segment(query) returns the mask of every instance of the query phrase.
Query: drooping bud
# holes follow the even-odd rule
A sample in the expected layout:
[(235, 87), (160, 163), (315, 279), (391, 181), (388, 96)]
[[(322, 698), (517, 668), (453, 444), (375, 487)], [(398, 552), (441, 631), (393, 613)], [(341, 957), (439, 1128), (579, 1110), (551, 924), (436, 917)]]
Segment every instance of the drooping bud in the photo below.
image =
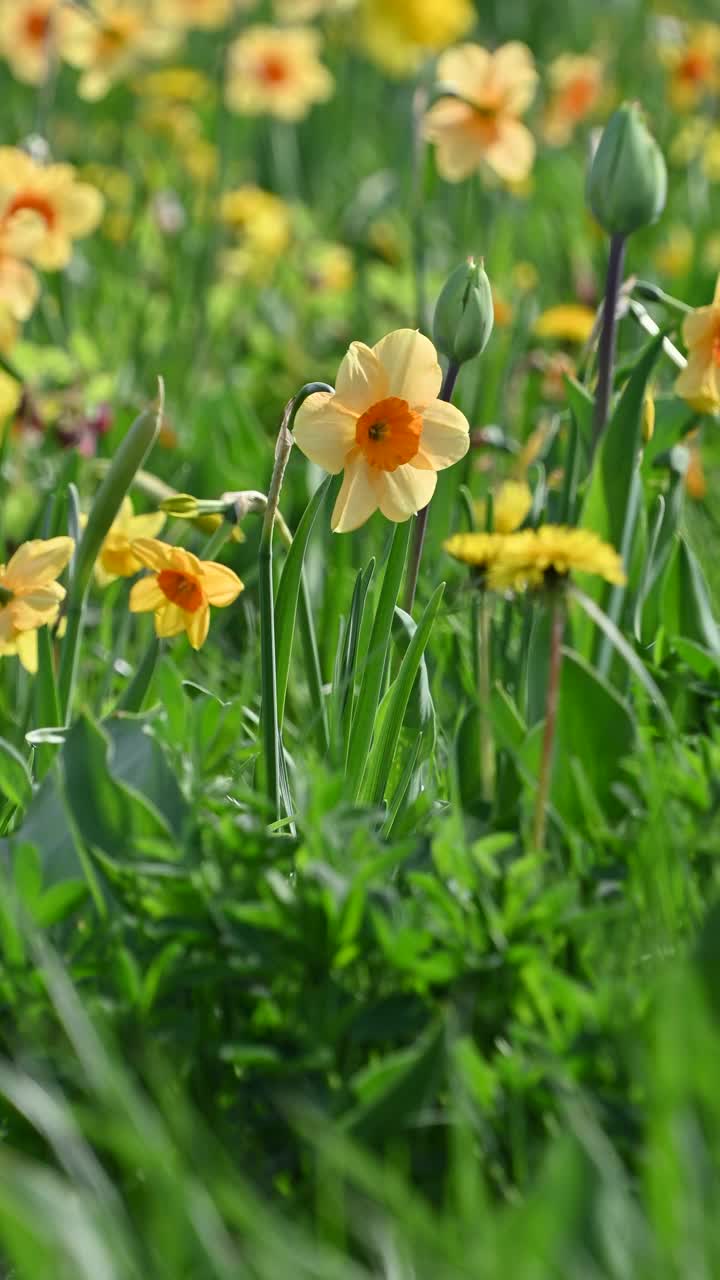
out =
[(160, 502), (160, 509), (174, 518), (193, 519), (199, 515), (199, 503), (197, 499), (189, 494), (176, 493)]
[(493, 328), (494, 314), (491, 286), (482, 261), (478, 264), (471, 257), (451, 273), (438, 298), (433, 323), (433, 337), (436, 348), (457, 366), (466, 362), (482, 352), (488, 343)]
[(610, 235), (626, 235), (657, 220), (664, 208), (667, 190), (667, 170), (661, 150), (645, 124), (638, 104), (625, 103), (614, 112), (603, 132), (591, 163), (587, 181), (587, 199), (594, 216)]

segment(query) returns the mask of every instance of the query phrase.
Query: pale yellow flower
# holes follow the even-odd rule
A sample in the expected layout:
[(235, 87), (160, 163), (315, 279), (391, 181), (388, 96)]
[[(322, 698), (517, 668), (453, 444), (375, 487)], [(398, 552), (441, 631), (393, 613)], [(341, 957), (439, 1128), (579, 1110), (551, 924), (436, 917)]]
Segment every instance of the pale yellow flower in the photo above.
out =
[(554, 305), (539, 315), (533, 327), (533, 333), (538, 337), (583, 344), (589, 339), (595, 325), (596, 313), (592, 308), (576, 303)]
[(163, 102), (171, 102), (197, 104), (205, 101), (212, 96), (213, 86), (209, 78), (197, 69), (187, 66), (172, 66), (145, 73), (136, 80), (133, 87), (140, 95)]
[(673, 106), (680, 110), (691, 110), (697, 107), (706, 93), (716, 91), (720, 83), (720, 26), (716, 23), (702, 22), (689, 25), (681, 39), (665, 43), (660, 48), (660, 59), (670, 70), (670, 96)]
[[(508, 480), (503, 482), (493, 494), (492, 517), (492, 529), (494, 533), (502, 535), (514, 532), (524, 521), (531, 510), (533, 498), (531, 488), (523, 481)], [(487, 509), (485, 502), (476, 503), (476, 517), (481, 524), (485, 522)]]
[(313, 104), (327, 100), (333, 94), (334, 78), (318, 58), (322, 37), (312, 28), (278, 28), (259, 24), (246, 30), (229, 46), (225, 97), (228, 107), (237, 113), (252, 115), (272, 115), (287, 121), (297, 121), (305, 117)]
[(43, 235), (44, 227), (42, 219), (36, 213), (26, 212), (10, 219), (7, 223), (0, 222), (0, 307), (12, 321), (18, 324), (24, 323), (30, 316), (38, 299), (40, 290), (37, 276), (26, 260)]
[(3, 0), (0, 4), (0, 55), (7, 61), (12, 73), (18, 80), (33, 85), (41, 84), (47, 78), (61, 9), (59, 0)]
[(354, 267), (352, 252), (343, 244), (331, 242), (322, 242), (312, 246), (308, 254), (306, 274), (310, 288), (319, 293), (341, 293), (351, 289), (354, 279)]
[(158, 20), (180, 30), (192, 28), (211, 30), (224, 27), (230, 22), (237, 8), (234, 0), (155, 0), (155, 15)]
[(443, 378), (434, 345), (416, 330), (402, 329), (388, 335), (371, 348), (360, 342), (353, 342), (339, 369), (334, 393), (317, 391), (304, 402), (296, 415), (294, 432), (296, 443), (308, 458), (333, 475), (344, 471), (343, 481), (330, 521), (335, 532), (348, 532), (362, 525), (378, 508), (389, 519), (400, 523), (426, 506), (434, 493), (438, 472), (464, 457), (469, 447), (469, 425), (463, 414), (452, 405), (437, 399)]
[[(0, 234), (12, 236), (21, 234), (19, 219), (23, 217), (23, 232), (27, 237), (27, 256), (36, 265), (46, 270), (56, 270), (66, 266), (71, 257), (73, 241), (89, 234), (97, 227), (103, 213), (103, 198), (95, 188), (86, 183), (77, 182), (74, 166), (66, 164), (39, 165), (26, 153), (16, 148), (0, 146)], [(41, 233), (29, 225), (28, 214), (35, 214), (42, 227)]]
[(207, 638), (210, 616), (210, 606), (225, 607), (231, 604), (243, 589), (243, 584), (230, 568), (214, 562), (202, 561), (186, 550), (154, 539), (142, 538), (133, 543), (133, 552), (141, 564), (153, 572), (135, 584), (131, 590), (129, 607), (132, 612), (154, 612), (155, 630), (159, 637), (171, 637), (185, 631), (193, 648), (199, 649)]
[(120, 577), (133, 577), (144, 565), (135, 554), (133, 543), (140, 538), (155, 538), (162, 530), (166, 517), (162, 511), (141, 515), (135, 515), (131, 498), (126, 495), (115, 519), (103, 542), (95, 567), (95, 576), (99, 586), (105, 587)]
[(478, 45), (466, 44), (447, 51), (438, 60), (437, 77), (439, 85), (453, 91), (456, 97), (442, 97), (431, 106), (425, 117), (424, 136), (436, 146), (437, 171), (448, 181), (461, 181), (485, 164), (500, 178), (507, 183), (521, 182), (528, 176), (535, 157), (535, 144), (531, 133), (520, 119), (534, 97), (538, 78), (530, 49), (518, 42), (510, 42), (492, 53)]
[(74, 550), (74, 541), (68, 537), (57, 537), (49, 540), (35, 540), (24, 543), (14, 554), (6, 566), (0, 566), (0, 655), (17, 653), (28, 669), (32, 669), (34, 642), (22, 639), (24, 634), (55, 622), (66, 591), (56, 580), (66, 566)]
[(222, 254), (221, 262), (224, 273), (240, 278), (246, 275), (260, 277), (285, 252), (290, 241), (291, 227), (291, 214), (288, 205), (279, 197), (250, 183), (221, 195), (219, 207), (220, 220), (235, 234), (237, 244)]
[(413, 73), (427, 57), (444, 49), (466, 34), (474, 23), (475, 14), (471, 0), (361, 0), (359, 11), (359, 26), (362, 42), (371, 57), (390, 73), (402, 75)]
[(588, 117), (599, 104), (603, 88), (604, 69), (602, 61), (597, 56), (564, 54), (556, 58), (549, 66), (550, 96), (543, 116), (543, 133), (546, 140), (556, 146), (565, 145), (570, 139), (576, 126)]
[(87, 101), (96, 101), (104, 97), (115, 83), (128, 77), (145, 58), (153, 59), (169, 55), (176, 46), (179, 34), (167, 26), (162, 26), (154, 20), (143, 0), (93, 0), (92, 9), (86, 12), (77, 6), (69, 8), (62, 25), (62, 53), (64, 58), (82, 73), (78, 85), (78, 94)]
[(720, 410), (720, 275), (716, 283), (713, 301), (709, 305), (698, 308), (685, 318), (683, 325), (683, 339), (688, 350), (688, 363), (675, 382), (675, 393), (686, 401), (698, 412), (714, 413)]

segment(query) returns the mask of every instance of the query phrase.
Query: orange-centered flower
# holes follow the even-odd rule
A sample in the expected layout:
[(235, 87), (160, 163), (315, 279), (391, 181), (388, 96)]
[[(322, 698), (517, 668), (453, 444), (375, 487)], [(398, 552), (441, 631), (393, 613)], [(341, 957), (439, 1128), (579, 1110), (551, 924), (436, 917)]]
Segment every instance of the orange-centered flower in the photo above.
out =
[(0, 146), (0, 234), (16, 235), (20, 218), (28, 227), (34, 222), (30, 235), (26, 236), (25, 254), (33, 263), (46, 270), (62, 269), (70, 260), (73, 239), (85, 236), (95, 229), (101, 219), (104, 203), (101, 194), (92, 185), (76, 181), (74, 167), (66, 164), (39, 165), (26, 153), (16, 148)]
[(345, 473), (332, 516), (332, 529), (344, 533), (362, 525), (377, 508), (390, 520), (402, 522), (428, 504), (436, 486), (436, 473), (463, 457), (469, 446), (469, 422), (456, 407), (437, 399), (442, 377), (434, 345), (417, 331), (405, 329), (393, 332), (371, 348), (360, 342), (353, 342), (338, 371), (335, 392), (316, 392), (302, 404), (295, 419), (294, 438), (305, 455), (331, 474)]
[(230, 45), (228, 59), (226, 101), (231, 110), (244, 114), (268, 114), (290, 121), (299, 120), (307, 114), (313, 103), (326, 100), (331, 96), (334, 82), (330, 73), (318, 58), (321, 40), (319, 33), (310, 28), (280, 28), (258, 25), (249, 28)]
[(193, 648), (199, 649), (207, 638), (210, 616), (210, 605), (224, 607), (232, 603), (243, 589), (243, 584), (232, 570), (218, 563), (200, 560), (188, 551), (151, 538), (140, 538), (132, 543), (132, 552), (139, 563), (152, 571), (151, 575), (134, 584), (130, 596), (129, 606), (132, 612), (154, 611), (156, 634), (160, 637), (170, 637), (185, 631)]
[(13, 74), (18, 80), (35, 85), (42, 83), (47, 76), (54, 32), (52, 23), (57, 22), (59, 11), (59, 0), (5, 0), (0, 6), (0, 55), (7, 60)]
[(683, 326), (683, 338), (688, 350), (688, 364), (675, 382), (675, 392), (699, 412), (716, 413), (720, 408), (720, 275), (716, 283), (713, 301), (710, 305), (699, 308), (686, 317)]
[(565, 145), (571, 138), (574, 128), (592, 112), (598, 104), (603, 86), (604, 68), (600, 59), (592, 55), (580, 55), (564, 54), (556, 58), (549, 67), (550, 95), (543, 119), (543, 130), (546, 140), (554, 145)]
[(159, 23), (151, 5), (142, 0), (93, 0), (91, 13), (77, 6), (67, 6), (61, 29), (61, 51), (66, 61), (82, 72), (78, 85), (79, 96), (86, 100), (95, 101), (104, 97), (113, 85), (128, 76), (144, 58), (161, 58), (172, 52), (177, 44), (179, 33), (168, 25)]
[(476, 44), (463, 44), (442, 54), (438, 61), (437, 76), (439, 84), (453, 93), (454, 97), (441, 97), (427, 112), (424, 125), (425, 138), (436, 145), (436, 160), (439, 173), (449, 182), (461, 181), (485, 163), (503, 181), (520, 182), (528, 176), (534, 160), (535, 144), (532, 136), (519, 117), (527, 110), (534, 96), (538, 77), (530, 50), (520, 42), (509, 42), (492, 53)]

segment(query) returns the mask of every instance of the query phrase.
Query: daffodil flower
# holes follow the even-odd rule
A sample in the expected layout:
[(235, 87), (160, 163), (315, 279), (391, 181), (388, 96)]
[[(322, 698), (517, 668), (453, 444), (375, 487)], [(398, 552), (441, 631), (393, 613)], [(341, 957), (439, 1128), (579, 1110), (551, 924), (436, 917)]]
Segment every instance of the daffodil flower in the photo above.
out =
[(37, 628), (56, 622), (66, 591), (56, 580), (66, 566), (74, 550), (74, 541), (68, 537), (57, 537), (49, 540), (33, 540), (25, 543), (15, 552), (6, 566), (0, 566), (0, 656), (17, 654), (25, 667), (33, 673), (37, 668)]
[(243, 584), (234, 572), (226, 566), (210, 561), (201, 561), (189, 551), (149, 538), (141, 538), (132, 543), (132, 552), (141, 565), (151, 570), (151, 574), (133, 585), (128, 606), (132, 612), (154, 611), (156, 634), (160, 637), (171, 637), (185, 631), (193, 648), (198, 650), (207, 638), (210, 616), (210, 606), (223, 607), (230, 605), (243, 589)]

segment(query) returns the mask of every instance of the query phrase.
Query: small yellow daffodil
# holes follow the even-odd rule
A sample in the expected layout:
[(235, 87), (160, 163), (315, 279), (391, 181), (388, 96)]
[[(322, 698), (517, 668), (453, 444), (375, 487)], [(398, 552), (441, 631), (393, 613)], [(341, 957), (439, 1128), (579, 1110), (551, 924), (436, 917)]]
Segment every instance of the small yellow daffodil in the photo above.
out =
[[(69, 164), (38, 165), (25, 151), (11, 147), (0, 147), (0, 234), (11, 236), (21, 233), (20, 222), (22, 218), (27, 240), (26, 253), (29, 260), (44, 270), (57, 270), (66, 266), (71, 257), (73, 241), (91, 233), (101, 220), (104, 204), (102, 194), (89, 184), (77, 181), (75, 169)], [(29, 215), (34, 215), (31, 228)]]
[(720, 275), (716, 285), (712, 303), (697, 309), (685, 318), (683, 325), (683, 339), (688, 350), (688, 363), (675, 382), (675, 393), (689, 403), (697, 412), (714, 413), (720, 410)]
[(199, 649), (207, 637), (210, 618), (210, 606), (225, 607), (231, 604), (243, 589), (243, 583), (230, 568), (214, 562), (202, 561), (186, 550), (149, 538), (140, 538), (133, 543), (132, 551), (139, 563), (152, 572), (132, 586), (129, 604), (131, 612), (154, 612), (156, 634), (160, 637), (171, 637), (185, 631), (193, 648)]
[(105, 587), (120, 577), (133, 577), (143, 566), (134, 551), (133, 542), (140, 538), (156, 538), (163, 528), (166, 517), (163, 511), (140, 515), (135, 515), (131, 497), (125, 496), (117, 516), (103, 542), (95, 567), (95, 576), (99, 586)]
[(56, 580), (68, 563), (74, 548), (74, 541), (68, 537), (57, 537), (49, 540), (35, 540), (24, 543), (14, 554), (6, 566), (0, 566), (0, 655), (16, 654), (27, 669), (33, 671), (37, 669), (37, 643), (28, 636), (42, 626), (55, 623), (66, 591)]
[(258, 24), (249, 28), (233, 41), (229, 47), (225, 98), (230, 111), (249, 115), (271, 115), (286, 121), (298, 121), (305, 117), (313, 104), (327, 100), (332, 95), (334, 84), (332, 75), (319, 59), (321, 35), (312, 28), (294, 27), (281, 28)]

